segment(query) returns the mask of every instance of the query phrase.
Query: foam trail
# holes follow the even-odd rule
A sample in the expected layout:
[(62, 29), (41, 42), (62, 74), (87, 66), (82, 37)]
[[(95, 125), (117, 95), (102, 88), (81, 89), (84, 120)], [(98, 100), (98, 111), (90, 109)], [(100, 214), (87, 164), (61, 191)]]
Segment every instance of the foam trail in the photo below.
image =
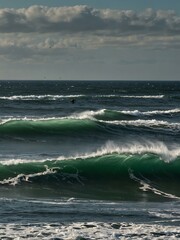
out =
[(120, 97), (125, 98), (137, 98), (152, 99), (159, 99), (164, 98), (164, 95), (141, 95), (143, 96), (139, 95), (124, 95)]
[(16, 95), (7, 97), (3, 96), (0, 97), (0, 99), (5, 100), (13, 100), (11, 101), (18, 100), (47, 100), (45, 99), (50, 100), (56, 100), (64, 98), (76, 98), (86, 96), (81, 94), (79, 95), (51, 95), (47, 94), (49, 95)]
[(167, 121), (160, 121), (155, 119), (149, 120), (145, 120), (140, 119), (136, 120), (124, 120), (116, 121), (118, 120), (112, 121), (97, 120), (99, 121), (99, 122), (111, 124), (116, 125), (128, 126), (145, 127), (160, 127), (164, 128), (165, 127), (172, 130), (180, 130), (180, 123), (170, 123)]
[[(62, 95), (55, 95), (48, 94), (44, 95), (20, 95), (4, 96), (0, 96), (0, 99), (5, 100), (13, 100), (11, 101), (18, 100), (52, 100), (56, 100), (64, 98), (72, 98), (85, 97), (85, 96), (89, 97), (88, 95), (80, 94)], [(91, 97), (99, 98), (103, 97), (108, 98), (114, 97), (125, 98), (136, 98), (153, 99), (157, 99), (164, 98), (164, 95), (122, 95), (112, 94), (109, 94), (105, 95), (96, 95)]]
[(174, 109), (166, 110), (160, 110), (148, 111), (142, 112), (138, 110), (128, 111), (121, 111), (121, 113), (126, 114), (138, 116), (146, 115), (150, 116), (151, 115), (166, 114), (180, 113), (180, 109), (178, 108)]
[(14, 186), (23, 182), (30, 182), (30, 179), (34, 178), (34, 177), (47, 175), (56, 173), (57, 168), (53, 168), (49, 169), (47, 168), (49, 167), (45, 166), (46, 170), (43, 172), (36, 173), (32, 174), (24, 175), (26, 174), (20, 174), (13, 178), (5, 179), (2, 181), (0, 181), (0, 184), (3, 185), (10, 185)]
[(139, 187), (139, 189), (141, 189), (143, 191), (151, 191), (157, 195), (159, 195), (167, 198), (176, 199), (180, 200), (180, 197), (176, 196), (172, 194), (166, 193), (150, 185), (150, 183), (147, 179), (146, 181), (139, 178), (134, 175), (132, 170), (130, 168), (129, 171), (129, 175), (131, 179), (139, 183), (141, 183), (139, 184), (143, 186)]

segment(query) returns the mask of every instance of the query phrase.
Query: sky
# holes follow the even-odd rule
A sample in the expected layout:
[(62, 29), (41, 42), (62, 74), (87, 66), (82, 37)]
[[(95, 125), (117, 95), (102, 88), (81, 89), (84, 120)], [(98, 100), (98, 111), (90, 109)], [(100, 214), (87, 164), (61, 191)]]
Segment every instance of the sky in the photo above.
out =
[(5, 80), (15, 79), (18, 80), (180, 80), (180, 0), (35, 0), (0, 0), (0, 79)]

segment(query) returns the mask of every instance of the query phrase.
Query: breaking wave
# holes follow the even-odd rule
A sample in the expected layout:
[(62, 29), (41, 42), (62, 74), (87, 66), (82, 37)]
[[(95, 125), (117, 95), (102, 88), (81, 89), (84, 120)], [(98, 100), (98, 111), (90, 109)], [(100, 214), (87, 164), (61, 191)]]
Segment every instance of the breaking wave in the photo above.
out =
[(133, 144), (124, 146), (118, 146), (109, 141), (105, 146), (93, 153), (87, 153), (83, 155), (68, 157), (59, 157), (55, 159), (45, 159), (42, 161), (21, 160), (21, 161), (16, 160), (13, 162), (9, 160), (0, 162), (0, 186), (20, 186), (33, 187), (40, 186), (45, 188), (54, 189), (59, 193), (70, 191), (72, 196), (72, 193), (75, 186), (76, 189), (76, 194), (96, 194), (97, 197), (103, 194), (105, 198), (112, 194), (112, 199), (115, 195), (117, 198), (122, 199), (127, 197), (132, 198), (136, 198), (144, 192), (162, 197), (177, 199), (179, 199), (180, 169), (180, 151), (178, 146), (170, 149), (162, 143)]

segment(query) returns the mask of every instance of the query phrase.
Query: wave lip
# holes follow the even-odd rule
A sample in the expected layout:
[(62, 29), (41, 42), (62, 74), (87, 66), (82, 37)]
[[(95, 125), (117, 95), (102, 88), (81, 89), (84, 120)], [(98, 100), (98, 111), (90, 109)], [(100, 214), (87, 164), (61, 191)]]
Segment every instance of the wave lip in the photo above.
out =
[(143, 138), (143, 142), (133, 141), (128, 143), (120, 144), (114, 143), (113, 141), (109, 141), (104, 145), (96, 150), (92, 152), (78, 153), (76, 152), (72, 155), (66, 156), (55, 154), (50, 154), (40, 153), (39, 155), (35, 154), (29, 155), (23, 155), (15, 157), (15, 156), (11, 154), (4, 159), (3, 155), (0, 155), (1, 160), (3, 158), (0, 162), (1, 165), (15, 165), (21, 163), (31, 163), (40, 162), (40, 163), (48, 161), (61, 161), (76, 160), (80, 159), (84, 160), (92, 158), (100, 158), (105, 156), (114, 155), (125, 155), (129, 156), (134, 155), (144, 155), (148, 154), (153, 155), (157, 155), (160, 160), (168, 163), (175, 160), (180, 157), (180, 145), (175, 145), (169, 146), (164, 143), (159, 141), (151, 142), (144, 139)]

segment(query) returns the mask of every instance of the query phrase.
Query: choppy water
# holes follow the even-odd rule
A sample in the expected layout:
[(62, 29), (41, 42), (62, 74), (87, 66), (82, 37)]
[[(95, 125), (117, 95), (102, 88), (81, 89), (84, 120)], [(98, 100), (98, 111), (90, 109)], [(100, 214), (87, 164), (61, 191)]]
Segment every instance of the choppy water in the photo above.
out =
[(0, 81), (0, 196), (1, 206), (0, 210), (1, 220), (0, 236), (16, 238), (27, 234), (26, 238), (33, 239), (48, 239), (58, 237), (62, 239), (77, 239), (81, 237), (88, 239), (120, 239), (124, 237), (128, 239), (160, 239), (180, 238), (179, 224), (180, 216), (179, 206), (180, 192), (179, 188), (180, 180), (180, 82), (157, 82), (79, 81)]

